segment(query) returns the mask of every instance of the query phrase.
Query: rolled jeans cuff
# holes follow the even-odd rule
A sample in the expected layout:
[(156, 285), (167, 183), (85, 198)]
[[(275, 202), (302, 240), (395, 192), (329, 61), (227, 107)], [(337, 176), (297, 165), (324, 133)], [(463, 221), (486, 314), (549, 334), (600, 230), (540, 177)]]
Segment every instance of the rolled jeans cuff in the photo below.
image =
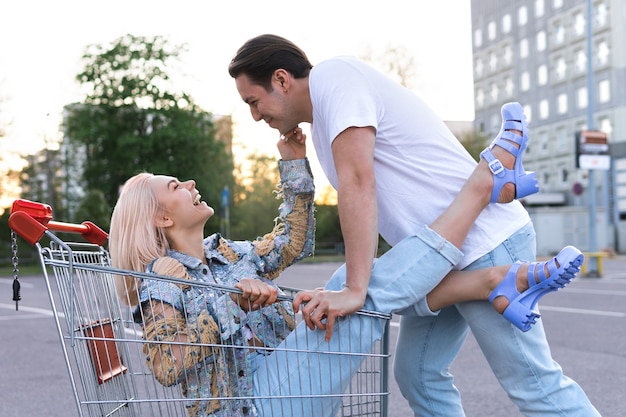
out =
[[(418, 303), (422, 303), (427, 294), (435, 288), (439, 283), (463, 257), (463, 253), (449, 242), (428, 227), (423, 227), (419, 232), (406, 238), (399, 242), (374, 262), (368, 290), (367, 308), (382, 312), (417, 315), (415, 308)], [(345, 270), (339, 272), (345, 283)]]
[(448, 260), (453, 265), (458, 264), (464, 255), (461, 251), (437, 233), (427, 226), (423, 226), (423, 228), (415, 235), (429, 246)]

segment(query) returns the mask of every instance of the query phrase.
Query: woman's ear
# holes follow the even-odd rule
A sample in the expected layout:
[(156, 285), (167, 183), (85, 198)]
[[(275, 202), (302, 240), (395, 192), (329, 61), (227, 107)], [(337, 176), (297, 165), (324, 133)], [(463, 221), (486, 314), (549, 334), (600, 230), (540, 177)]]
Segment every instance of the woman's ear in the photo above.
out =
[(155, 224), (157, 227), (164, 228), (171, 227), (174, 223), (172, 219), (169, 217), (165, 215), (158, 215), (155, 220)]

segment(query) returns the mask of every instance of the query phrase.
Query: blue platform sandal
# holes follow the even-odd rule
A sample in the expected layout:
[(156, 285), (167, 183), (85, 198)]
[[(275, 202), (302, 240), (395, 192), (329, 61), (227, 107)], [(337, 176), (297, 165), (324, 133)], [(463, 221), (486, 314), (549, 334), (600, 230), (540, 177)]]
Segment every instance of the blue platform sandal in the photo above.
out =
[[(508, 183), (513, 183), (516, 189), (515, 198), (518, 199), (535, 193), (539, 191), (538, 183), (535, 173), (525, 171), (522, 164), (522, 155), (527, 146), (528, 138), (528, 129), (526, 119), (521, 105), (516, 102), (504, 104), (501, 109), (502, 119), (502, 126), (500, 131), (494, 140), (486, 149), (481, 152), (480, 157), (486, 161), (494, 177), (494, 183), (490, 202), (497, 203), (502, 187)], [(510, 169), (505, 168), (499, 160), (495, 157), (491, 151), (494, 146), (498, 146), (504, 149), (516, 157), (514, 168)], [(522, 137), (511, 131), (512, 130), (517, 130), (522, 132)]]
[[(504, 317), (524, 332), (529, 330), (540, 316), (534, 309), (540, 298), (548, 293), (556, 291), (565, 286), (575, 277), (584, 261), (584, 256), (576, 247), (568, 246), (561, 250), (557, 256), (546, 262), (530, 262), (528, 273), (528, 279), (529, 289), (521, 293), (517, 290), (516, 281), (517, 272), (520, 266), (528, 262), (519, 261), (511, 266), (504, 279), (489, 296), (489, 301), (493, 303), (498, 296), (504, 296), (509, 300), (509, 304), (503, 313)], [(549, 274), (546, 276), (545, 268)]]

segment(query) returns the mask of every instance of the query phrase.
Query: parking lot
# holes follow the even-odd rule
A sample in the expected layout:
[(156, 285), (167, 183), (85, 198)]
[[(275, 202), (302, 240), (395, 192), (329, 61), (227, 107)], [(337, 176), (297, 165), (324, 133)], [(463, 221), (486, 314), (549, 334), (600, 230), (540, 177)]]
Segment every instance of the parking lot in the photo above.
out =
[[(564, 290), (547, 296), (541, 302), (542, 316), (554, 357), (568, 375), (578, 382), (604, 417), (623, 417), (626, 413), (626, 256), (605, 260), (603, 278), (578, 278)], [(26, 276), (21, 278), (22, 294), (19, 312), (11, 301), (12, 276), (0, 279), (0, 326), (2, 350), (0, 357), (0, 401), (3, 406), (2, 415), (8, 417), (30, 417), (36, 415), (59, 416), (78, 416), (53, 318), (44, 280), (41, 276)], [(496, 417), (521, 415), (499, 386), (471, 335), (452, 368), (457, 386), (461, 392), (467, 417)], [(282, 284), (302, 288), (312, 288), (322, 285), (338, 265), (333, 263), (308, 263), (296, 265), (288, 269), (280, 279)], [(389, 417), (402, 417), (412, 415), (391, 376), (390, 385)], [(391, 348), (393, 353), (398, 329), (395, 317), (391, 329)]]

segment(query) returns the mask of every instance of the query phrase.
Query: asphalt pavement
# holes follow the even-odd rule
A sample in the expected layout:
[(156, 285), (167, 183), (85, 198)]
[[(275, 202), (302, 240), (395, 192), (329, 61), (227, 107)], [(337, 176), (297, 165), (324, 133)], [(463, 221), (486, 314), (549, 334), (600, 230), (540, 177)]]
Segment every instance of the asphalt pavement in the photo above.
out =
[[(603, 277), (599, 278), (578, 278), (564, 290), (544, 297), (541, 302), (542, 317), (554, 358), (563, 368), (565, 373), (581, 385), (603, 417), (626, 417), (626, 257), (620, 256), (604, 261)], [(17, 312), (11, 298), (12, 277), (0, 278), (0, 333), (2, 337), (0, 355), (0, 415), (4, 417), (29, 417), (41, 415), (62, 417), (78, 415), (50, 305), (43, 276), (26, 276), (21, 278), (22, 298)], [(497, 417), (522, 415), (499, 386), (471, 334), (452, 367), (456, 385), (461, 393), (467, 417)], [(323, 284), (339, 265), (335, 263), (308, 263), (292, 266), (279, 279), (281, 284), (301, 288), (314, 288)], [(391, 374), (388, 417), (404, 417), (413, 414), (399, 391)], [(395, 347), (398, 329), (396, 316), (391, 325), (391, 352)]]

